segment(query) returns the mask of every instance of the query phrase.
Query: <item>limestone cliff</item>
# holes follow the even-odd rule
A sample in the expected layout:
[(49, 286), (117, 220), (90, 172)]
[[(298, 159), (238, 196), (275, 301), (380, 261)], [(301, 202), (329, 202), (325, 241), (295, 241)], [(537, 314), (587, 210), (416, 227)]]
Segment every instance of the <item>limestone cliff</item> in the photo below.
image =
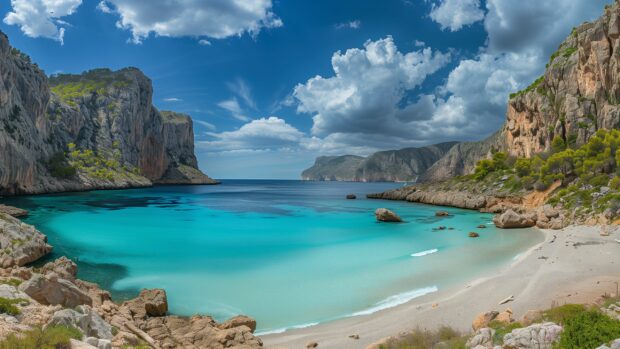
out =
[(199, 171), (193, 151), (193, 131), (191, 118), (171, 113), (160, 113), (152, 104), (152, 85), (150, 80), (136, 68), (127, 68), (114, 72), (107, 69), (97, 69), (78, 75), (63, 74), (48, 78), (27, 56), (9, 45), (7, 37), (0, 32), (0, 194), (8, 195), (125, 187), (148, 186), (154, 183), (216, 183)]
[(352, 181), (368, 182), (391, 181), (397, 182), (414, 181), (454, 146), (457, 142), (447, 142), (418, 148), (408, 148), (397, 150), (382, 151), (374, 153), (366, 158), (350, 155), (331, 157), (319, 157), (313, 166), (302, 173), (302, 179), (307, 180), (329, 180)]
[(519, 157), (530, 157), (535, 154), (550, 150), (553, 139), (557, 137), (563, 140), (565, 144), (575, 147), (586, 143), (598, 129), (611, 129), (620, 127), (620, 6), (617, 1), (612, 5), (608, 5), (599, 19), (576, 27), (549, 60), (545, 73), (525, 89), (511, 95), (508, 103), (505, 124), (498, 133), (485, 141), (470, 143), (462, 143), (456, 146), (421, 177), (423, 181), (443, 180), (452, 176), (472, 173), (477, 161), (490, 155), (490, 149), (504, 150), (511, 155)]

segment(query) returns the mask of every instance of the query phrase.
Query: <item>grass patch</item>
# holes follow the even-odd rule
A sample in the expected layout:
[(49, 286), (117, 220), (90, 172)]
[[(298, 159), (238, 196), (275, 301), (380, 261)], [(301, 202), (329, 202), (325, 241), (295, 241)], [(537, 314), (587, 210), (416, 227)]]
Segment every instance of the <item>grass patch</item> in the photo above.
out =
[(22, 312), (20, 310), (16, 305), (24, 302), (28, 302), (24, 299), (9, 299), (1, 297), (0, 298), (0, 313), (7, 314), (13, 316), (18, 315)]
[(434, 331), (417, 329), (402, 338), (390, 340), (387, 343), (380, 346), (381, 349), (423, 349), (432, 348), (438, 345), (446, 349), (466, 349), (466, 342), (468, 338), (450, 327), (442, 326), (438, 330)]
[(24, 332), (19, 335), (13, 334), (9, 335), (6, 339), (0, 342), (0, 349), (70, 349), (70, 339), (82, 339), (82, 334), (78, 329), (61, 326), (50, 326), (44, 329), (37, 327), (30, 331)]
[(22, 283), (22, 280), (14, 278), (7, 278), (9, 279), (0, 280), (0, 284), (4, 284), (12, 286), (17, 287)]
[(494, 335), (494, 343), (502, 343), (505, 335), (511, 332), (515, 329), (523, 327), (519, 322), (513, 322), (509, 324), (497, 321), (491, 321), (488, 326), (496, 331)]

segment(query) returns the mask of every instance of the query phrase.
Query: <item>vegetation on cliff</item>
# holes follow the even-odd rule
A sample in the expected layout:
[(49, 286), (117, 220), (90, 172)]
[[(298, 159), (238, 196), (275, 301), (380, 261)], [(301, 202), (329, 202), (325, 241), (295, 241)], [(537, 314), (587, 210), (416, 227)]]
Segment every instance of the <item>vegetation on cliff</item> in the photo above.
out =
[(107, 95), (110, 88), (121, 89), (130, 86), (131, 82), (121, 74), (116, 74), (108, 69), (94, 69), (79, 75), (65, 74), (52, 75), (49, 79), (50, 86), (50, 90), (56, 95), (65, 103), (73, 107), (78, 107), (77, 99), (86, 95), (90, 95), (95, 93), (99, 95)]

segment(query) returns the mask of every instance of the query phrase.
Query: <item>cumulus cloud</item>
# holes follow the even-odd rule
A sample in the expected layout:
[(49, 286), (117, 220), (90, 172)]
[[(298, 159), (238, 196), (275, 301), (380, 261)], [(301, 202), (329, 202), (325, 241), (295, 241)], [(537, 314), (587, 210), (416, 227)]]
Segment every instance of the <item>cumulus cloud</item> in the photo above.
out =
[[(407, 92), (419, 86), (427, 76), (434, 73), (449, 61), (449, 55), (433, 51), (429, 48), (407, 53), (400, 53), (391, 36), (380, 40), (366, 42), (363, 49), (349, 49), (345, 53), (337, 52), (332, 56), (332, 65), (335, 75), (330, 77), (317, 76), (294, 88), (294, 96), (298, 101), (298, 112), (313, 114), (312, 134), (323, 138), (334, 133), (365, 135), (373, 134), (388, 137), (409, 137), (412, 130), (407, 122), (426, 115), (413, 115), (423, 106), (412, 105), (405, 99)], [(385, 139), (384, 144), (393, 140)]]
[(253, 120), (245, 124), (236, 130), (217, 133), (208, 133), (212, 140), (202, 141), (198, 143), (200, 147), (209, 151), (209, 152), (240, 151), (246, 152), (251, 151), (271, 151), (296, 148), (297, 149), (305, 136), (302, 132), (282, 119), (275, 116)]
[(256, 35), (264, 28), (273, 28), (283, 26), (282, 22), (272, 11), (272, 0), (103, 0), (99, 7), (104, 12), (113, 12), (121, 16), (116, 25), (120, 28), (131, 31), (133, 42), (138, 43), (152, 34), (161, 36), (178, 37), (186, 36), (205, 37), (220, 39), (245, 34)]
[(481, 8), (480, 0), (441, 0), (439, 5), (433, 4), (433, 7), (430, 13), (430, 18), (441, 25), (442, 30), (449, 29), (452, 31), (457, 31), (465, 26), (470, 25), (483, 19), (484, 17), (484, 12)]
[(70, 24), (60, 19), (61, 18), (73, 14), (81, 4), (83, 0), (11, 0), (12, 11), (8, 12), (4, 18), (4, 22), (9, 25), (18, 25), (25, 35), (35, 38), (41, 37), (53, 39), (63, 44), (64, 40), (65, 27)]

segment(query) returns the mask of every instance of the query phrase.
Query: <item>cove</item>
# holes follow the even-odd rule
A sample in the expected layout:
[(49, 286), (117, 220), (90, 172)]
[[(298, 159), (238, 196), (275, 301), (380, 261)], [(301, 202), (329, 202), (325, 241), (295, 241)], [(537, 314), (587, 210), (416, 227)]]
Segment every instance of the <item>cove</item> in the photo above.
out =
[[(237, 314), (246, 314), (258, 320), (258, 332), (269, 333), (349, 316), (359, 316), (401, 304), (411, 299), (485, 275), (512, 261), (515, 256), (542, 240), (542, 234), (534, 229), (508, 230), (496, 229), (491, 222), (492, 215), (449, 207), (450, 217), (434, 217), (438, 207), (402, 202), (365, 199), (365, 194), (395, 188), (403, 184), (248, 180), (227, 180), (217, 186), (163, 186), (151, 188), (20, 197), (4, 200), (8, 204), (28, 209), (32, 213), (26, 220), (47, 235), (55, 250), (49, 259), (64, 255), (78, 262), (80, 278), (95, 282), (110, 290), (116, 300), (132, 297), (142, 288), (165, 288), (168, 294), (171, 312), (179, 315), (210, 314), (220, 321)], [(375, 222), (373, 211), (379, 207), (386, 207), (398, 213), (407, 222), (398, 224)], [(358, 200), (345, 200), (345, 194), (356, 193)], [(472, 230), (481, 236), (473, 240), (466, 235)], [(487, 229), (476, 229), (479, 224), (485, 224)], [(436, 230), (442, 225), (452, 229)]]

